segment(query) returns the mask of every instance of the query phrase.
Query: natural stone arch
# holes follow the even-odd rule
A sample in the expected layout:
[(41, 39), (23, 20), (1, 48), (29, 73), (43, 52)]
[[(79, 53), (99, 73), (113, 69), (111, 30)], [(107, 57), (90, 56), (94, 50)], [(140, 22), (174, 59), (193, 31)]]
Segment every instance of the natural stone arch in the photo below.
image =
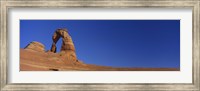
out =
[(57, 48), (56, 45), (57, 41), (61, 38), (62, 38), (62, 44), (60, 52), (60, 55), (63, 56), (69, 60), (73, 60), (75, 61), (77, 60), (76, 56), (75, 49), (72, 39), (67, 30), (68, 29), (57, 29), (54, 33), (52, 37), (53, 42), (51, 48), (51, 52), (57, 53), (56, 52)]

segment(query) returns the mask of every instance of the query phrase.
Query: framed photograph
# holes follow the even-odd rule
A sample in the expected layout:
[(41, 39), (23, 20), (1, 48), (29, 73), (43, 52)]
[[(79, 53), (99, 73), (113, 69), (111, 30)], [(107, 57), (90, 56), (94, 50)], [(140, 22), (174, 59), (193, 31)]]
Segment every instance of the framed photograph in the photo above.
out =
[(136, 0), (96, 0), (89, 0), (85, 1), (81, 0), (38, 0), (27, 1), (21, 0), (0, 0), (1, 7), (0, 20), (0, 47), (1, 51), (0, 56), (1, 79), (0, 88), (1, 91), (11, 91), (15, 90), (24, 91), (45, 91), (50, 90), (55, 91), (59, 90), (64, 91), (72, 90), (76, 91), (85, 90), (97, 90), (101, 91), (108, 90), (123, 90), (144, 91), (165, 90), (170, 91), (175, 90), (200, 91), (199, 57), (200, 53), (199, 11), (200, 5), (199, 0), (144, 0), (140, 1)]

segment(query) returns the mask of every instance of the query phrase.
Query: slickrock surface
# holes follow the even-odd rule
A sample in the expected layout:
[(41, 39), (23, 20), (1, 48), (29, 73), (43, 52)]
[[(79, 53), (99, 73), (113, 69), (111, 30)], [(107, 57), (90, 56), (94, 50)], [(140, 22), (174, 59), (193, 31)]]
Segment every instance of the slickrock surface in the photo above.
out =
[(180, 69), (172, 68), (117, 68), (105, 66), (101, 66), (89, 64), (86, 64), (78, 60), (76, 62), (64, 59), (65, 58), (59, 57), (62, 56), (58, 53), (46, 52), (40, 52), (29, 50), (24, 49), (20, 49), (20, 71), (65, 71), (69, 70), (71, 71), (75, 70), (82, 71), (177, 71)]

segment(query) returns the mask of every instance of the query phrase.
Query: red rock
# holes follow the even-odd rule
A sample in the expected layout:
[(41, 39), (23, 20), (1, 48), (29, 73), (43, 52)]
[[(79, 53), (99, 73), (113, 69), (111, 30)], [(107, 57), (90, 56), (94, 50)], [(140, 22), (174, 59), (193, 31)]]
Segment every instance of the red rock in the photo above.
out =
[(77, 62), (70, 61), (62, 58), (61, 58), (59, 54), (50, 52), (40, 52), (28, 50), (20, 49), (20, 71), (66, 71), (70, 70), (71, 71), (75, 70), (80, 71), (115, 71), (178, 71), (181, 69), (173, 68), (120, 68), (116, 67), (102, 66), (95, 65), (82, 63), (79, 59)]
[(54, 33), (52, 37), (53, 43), (52, 42), (51, 52), (57, 53), (56, 52), (57, 48), (56, 45), (57, 41), (61, 38), (62, 38), (62, 44), (61, 49), (59, 54), (64, 58), (67, 60), (70, 60), (75, 62), (77, 59), (76, 55), (75, 50), (74, 44), (71, 37), (68, 32), (67, 29), (57, 29)]
[(42, 43), (34, 41), (30, 43), (24, 48), (27, 50), (31, 50), (41, 52), (45, 52), (45, 47)]

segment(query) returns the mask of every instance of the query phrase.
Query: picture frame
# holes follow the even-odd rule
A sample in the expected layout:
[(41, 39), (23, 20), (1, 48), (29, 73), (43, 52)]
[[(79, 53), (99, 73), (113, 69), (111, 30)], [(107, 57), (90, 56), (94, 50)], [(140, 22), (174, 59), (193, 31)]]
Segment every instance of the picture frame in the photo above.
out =
[[(25, 90), (23, 91), (36, 90), (40, 91), (47, 90), (58, 90), (62, 91), (73, 90), (101, 90), (136, 90), (143, 91), (148, 90), (152, 91), (157, 90), (168, 90), (166, 91), (178, 90), (183, 91), (181, 90), (194, 91), (200, 91), (200, 78), (199, 80), (200, 74), (199, 72), (200, 66), (199, 67), (200, 61), (199, 63), (200, 59), (200, 50), (200, 34), (199, 30), (200, 2), (199, 0), (140, 0), (112, 0), (89, 0), (85, 1), (81, 0), (74, 0), (76, 1), (70, 0), (34, 0), (30, 1), (18, 0), (1, 0), (0, 3), (0, 8), (1, 6), (0, 13), (0, 19), (1, 23), (0, 32), (0, 51), (1, 49), (0, 58), (0, 73), (1, 73), (0, 77), (1, 81), (0, 86), (0, 90), (2, 91), (21, 90), (19, 91)], [(9, 54), (8, 49), (9, 51), (8, 30), (8, 10), (12, 8), (20, 8), (18, 7), (23, 8), (78, 8), (76, 7), (82, 8), (86, 8), (90, 7), (97, 8), (137, 8), (141, 7), (146, 8), (188, 8), (188, 7), (192, 8), (192, 18), (193, 26), (192, 35), (193, 33), (192, 42), (192, 62), (193, 66), (192, 75), (192, 81), (194, 81), (190, 84), (186, 83), (8, 83), (8, 66)]]

